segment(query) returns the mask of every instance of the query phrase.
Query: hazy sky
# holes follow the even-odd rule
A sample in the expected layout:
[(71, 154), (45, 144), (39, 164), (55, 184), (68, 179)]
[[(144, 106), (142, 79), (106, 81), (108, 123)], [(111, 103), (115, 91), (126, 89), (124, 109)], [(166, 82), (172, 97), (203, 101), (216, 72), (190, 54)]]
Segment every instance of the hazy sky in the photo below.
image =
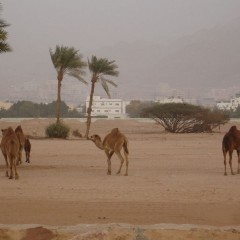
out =
[(1, 16), (11, 24), (9, 30), (9, 41), (14, 49), (18, 49), (26, 46), (37, 49), (53, 47), (57, 44), (65, 44), (87, 49), (96, 48), (107, 45), (113, 45), (119, 42), (133, 42), (138, 40), (145, 41), (161, 41), (161, 39), (190, 34), (201, 29), (210, 28), (218, 24), (224, 23), (240, 16), (240, 0), (69, 0), (23, 0), (19, 1), (13, 0), (2, 0), (3, 10)]
[[(23, 77), (26, 81), (38, 79), (39, 72), (39, 68), (47, 73), (50, 80), (56, 77), (51, 65), (49, 54), (49, 47), (54, 49), (57, 44), (69, 46), (73, 46), (78, 49), (83, 53), (94, 53), (94, 49), (98, 49), (109, 45), (113, 46), (122, 42), (133, 43), (136, 41), (143, 41), (161, 43), (208, 28), (212, 28), (216, 25), (223, 24), (240, 16), (240, 0), (67, 0), (0, 0), (2, 4), (2, 9), (0, 17), (8, 22), (11, 26), (7, 28), (9, 35), (9, 42), (13, 50), (12, 53), (1, 54), (0, 59), (0, 81), (5, 81), (15, 79), (22, 81)], [(49, 65), (49, 69), (44, 68)]]

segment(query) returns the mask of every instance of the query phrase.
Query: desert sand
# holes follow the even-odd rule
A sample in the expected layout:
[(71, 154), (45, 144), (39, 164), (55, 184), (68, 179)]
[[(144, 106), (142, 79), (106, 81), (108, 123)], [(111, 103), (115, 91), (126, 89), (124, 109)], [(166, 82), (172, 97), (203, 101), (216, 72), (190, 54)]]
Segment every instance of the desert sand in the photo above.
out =
[[(5, 120), (0, 121), (1, 129), (10, 126), (14, 127), (21, 124), (25, 134), (31, 136), (32, 151), (30, 160), (30, 164), (24, 162), (18, 169), (20, 180), (10, 180), (5, 177), (5, 162), (1, 153), (0, 176), (0, 239), (28, 240), (33, 239), (34, 234), (46, 236), (38, 239), (127, 239), (240, 239), (240, 175), (231, 175), (228, 167), (228, 175), (224, 177), (224, 168), (221, 147), (222, 138), (231, 125), (236, 125), (240, 130), (240, 122), (231, 122), (223, 126), (214, 133), (192, 134), (173, 134), (167, 133), (158, 125), (151, 121), (147, 122), (136, 120), (98, 120), (92, 123), (90, 134), (98, 134), (103, 137), (116, 126), (129, 138), (129, 176), (124, 176), (125, 170), (125, 164), (120, 175), (116, 174), (120, 161), (114, 154), (112, 158), (112, 176), (107, 175), (107, 163), (105, 153), (99, 149), (90, 141), (74, 137), (70, 134), (69, 138), (65, 140), (44, 138), (45, 127), (55, 119)], [(84, 134), (85, 128), (85, 123), (78, 120), (64, 120), (73, 130), (77, 129)], [(233, 160), (234, 171), (238, 170), (236, 153)]]

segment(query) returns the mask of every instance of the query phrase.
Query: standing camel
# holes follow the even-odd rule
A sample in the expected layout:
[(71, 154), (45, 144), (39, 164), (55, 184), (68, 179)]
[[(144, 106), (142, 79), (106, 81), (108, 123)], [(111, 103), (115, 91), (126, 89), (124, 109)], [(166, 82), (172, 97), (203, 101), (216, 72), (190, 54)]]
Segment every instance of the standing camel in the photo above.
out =
[(231, 171), (231, 174), (234, 175), (234, 173), (232, 167), (232, 155), (234, 150), (238, 151), (237, 152), (238, 160), (238, 170), (237, 172), (239, 175), (240, 171), (240, 131), (235, 127), (237, 126), (232, 126), (229, 130), (224, 136), (222, 142), (222, 148), (224, 159), (224, 164), (225, 170), (224, 175), (227, 175), (226, 166), (226, 156), (229, 151), (229, 163)]
[[(10, 178), (8, 179), (12, 179), (13, 177), (13, 169), (14, 167), (15, 175), (15, 179), (18, 179), (19, 177), (16, 167), (16, 163), (19, 151), (19, 142), (17, 137), (12, 127), (8, 127), (7, 129), (2, 129), (2, 132), (1, 149), (6, 162), (6, 176)], [(9, 176), (8, 170), (10, 170), (10, 174)], [(8, 162), (9, 159), (9, 164)]]
[(17, 161), (17, 165), (22, 164), (22, 153), (25, 143), (25, 136), (22, 129), (21, 125), (19, 125), (15, 130), (15, 132), (19, 141), (19, 153)]
[[(120, 167), (117, 173), (118, 175), (121, 171), (121, 169), (124, 162), (126, 159), (126, 169), (125, 176), (129, 175), (128, 174), (128, 153), (129, 155), (128, 146), (128, 141), (125, 135), (124, 135), (120, 132), (118, 128), (114, 128), (110, 133), (106, 135), (103, 141), (102, 141), (100, 136), (95, 134), (90, 137), (90, 140), (92, 140), (98, 148), (105, 151), (106, 157), (107, 155), (108, 169), (107, 174), (111, 176), (111, 158), (114, 153), (117, 155), (121, 162)], [(120, 152), (123, 147), (123, 151), (125, 158), (125, 160)]]

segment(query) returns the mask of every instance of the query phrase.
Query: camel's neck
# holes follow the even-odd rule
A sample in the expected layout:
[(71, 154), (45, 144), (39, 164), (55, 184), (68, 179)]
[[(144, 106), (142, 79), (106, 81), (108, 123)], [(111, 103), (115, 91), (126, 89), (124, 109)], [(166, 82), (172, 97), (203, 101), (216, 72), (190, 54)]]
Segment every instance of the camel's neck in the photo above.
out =
[(103, 143), (100, 141), (96, 141), (95, 144), (99, 149), (104, 150)]

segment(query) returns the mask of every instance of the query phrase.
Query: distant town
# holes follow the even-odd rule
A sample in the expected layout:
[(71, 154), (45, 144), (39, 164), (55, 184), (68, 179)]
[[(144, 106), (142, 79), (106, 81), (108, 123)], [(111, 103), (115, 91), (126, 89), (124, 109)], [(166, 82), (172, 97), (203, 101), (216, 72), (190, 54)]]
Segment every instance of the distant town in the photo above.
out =
[[(169, 103), (188, 103), (202, 106), (207, 107), (212, 109), (215, 108), (226, 111), (230, 111), (234, 112), (240, 104), (240, 93), (236, 93), (235, 97), (230, 98), (228, 101), (215, 101), (214, 98), (204, 98), (200, 100), (192, 99), (185, 99), (179, 96), (163, 97), (158, 97), (154, 99), (147, 100), (150, 101), (162, 104)], [(118, 98), (103, 98), (99, 96), (93, 96), (92, 116), (106, 116), (116, 118), (121, 118), (127, 116), (126, 110), (126, 106), (130, 104), (131, 100), (126, 100)], [(77, 112), (81, 113), (86, 114), (86, 110), (89, 105), (89, 97), (83, 102), (80, 102), (78, 105), (68, 104), (69, 109), (73, 110), (77, 110)], [(0, 101), (0, 109), (8, 109), (12, 106), (14, 102), (6, 101)], [(137, 100), (139, 99), (134, 99)], [(143, 100), (138, 100), (141, 101)]]

